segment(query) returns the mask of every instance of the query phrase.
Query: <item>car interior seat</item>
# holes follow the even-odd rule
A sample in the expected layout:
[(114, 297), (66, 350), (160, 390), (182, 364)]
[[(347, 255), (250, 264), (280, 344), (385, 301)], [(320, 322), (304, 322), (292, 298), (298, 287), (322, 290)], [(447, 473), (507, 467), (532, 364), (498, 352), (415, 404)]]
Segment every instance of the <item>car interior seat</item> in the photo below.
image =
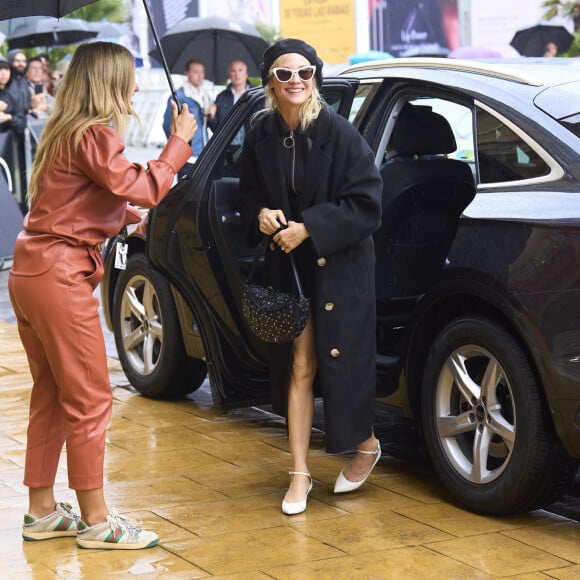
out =
[(471, 169), (466, 163), (446, 157), (457, 149), (453, 132), (447, 120), (441, 115), (432, 111), (431, 107), (417, 106), (407, 103), (400, 113), (390, 140), (388, 159), (381, 169), (383, 180), (383, 198), (382, 225), (375, 235), (377, 305), (379, 314), (396, 309), (397, 302), (413, 302), (428, 289), (441, 270), (457, 231), (461, 213), (475, 196), (475, 185)]

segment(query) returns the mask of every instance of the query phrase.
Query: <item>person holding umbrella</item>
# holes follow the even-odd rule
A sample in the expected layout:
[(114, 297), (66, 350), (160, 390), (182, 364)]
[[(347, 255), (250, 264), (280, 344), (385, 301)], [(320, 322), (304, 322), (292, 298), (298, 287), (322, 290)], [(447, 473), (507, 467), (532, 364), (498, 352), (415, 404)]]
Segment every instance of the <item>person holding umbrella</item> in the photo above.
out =
[(334, 493), (352, 492), (365, 482), (382, 454), (373, 430), (376, 363), (374, 253), (372, 234), (380, 227), (381, 215), (382, 181), (371, 148), (352, 125), (323, 102), (319, 92), (322, 81), (322, 63), (313, 47), (299, 39), (282, 39), (264, 51), (261, 75), (266, 97), (266, 109), (255, 118), (247, 134), (242, 152), (240, 184), (240, 212), (245, 233), (250, 240), (271, 237), (264, 264), (264, 283), (289, 291), (292, 277), (288, 254), (292, 252), (296, 260), (304, 292), (310, 298), (311, 312), (304, 331), (289, 344), (270, 344), (269, 359), (274, 411), (287, 417), (292, 464), (290, 486), (281, 505), (283, 513), (290, 515), (304, 512), (312, 485), (308, 457), (314, 407), (314, 381), (317, 376), (324, 404), (327, 452), (357, 451), (340, 473), (335, 484)]
[[(75, 535), (80, 548), (135, 549), (153, 547), (160, 540), (154, 532), (144, 530), (107, 507), (103, 487), (104, 473), (105, 431), (111, 414), (112, 398), (105, 347), (98, 311), (98, 299), (92, 294), (104, 273), (100, 245), (128, 224), (141, 224), (141, 214), (129, 202), (149, 209), (161, 202), (170, 190), (177, 172), (191, 154), (190, 142), (198, 127), (185, 103), (180, 114), (174, 104), (171, 135), (158, 159), (149, 162), (147, 169), (126, 159), (121, 135), (134, 111), (131, 101), (136, 90), (134, 58), (124, 46), (103, 41), (78, 46), (56, 95), (54, 108), (42, 133), (33, 167), (28, 195), (29, 209), (16, 242), (8, 289), (33, 379), (24, 476), (24, 483), (29, 489), (29, 507), (22, 530), (24, 540), (40, 540)], [(76, 491), (81, 520), (69, 504), (55, 502), (54, 483), (61, 452), (66, 441), (69, 486)]]
[[(177, 97), (181, 103), (186, 103), (189, 109), (195, 116), (199, 128), (191, 143), (194, 158), (198, 157), (208, 140), (208, 117), (211, 118), (215, 115), (216, 108), (212, 101), (211, 97), (203, 85), (205, 76), (205, 68), (203, 63), (196, 59), (191, 59), (187, 62), (185, 70), (186, 79), (182, 87), (177, 90)], [(172, 106), (173, 98), (169, 97), (163, 121), (163, 129), (167, 137), (169, 137), (172, 119)]]

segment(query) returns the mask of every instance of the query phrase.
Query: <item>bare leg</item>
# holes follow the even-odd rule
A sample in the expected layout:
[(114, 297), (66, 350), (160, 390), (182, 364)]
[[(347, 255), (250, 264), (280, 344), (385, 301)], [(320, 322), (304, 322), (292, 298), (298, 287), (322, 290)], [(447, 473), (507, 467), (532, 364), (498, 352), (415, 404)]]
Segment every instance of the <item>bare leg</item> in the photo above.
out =
[[(354, 482), (362, 481), (367, 475), (375, 460), (375, 456), (361, 453), (356, 453), (344, 470), (344, 474), (347, 480)], [(359, 444), (358, 449), (366, 451), (374, 451), (377, 449), (378, 441), (373, 433), (371, 437)]]
[(104, 499), (103, 488), (99, 488), (92, 490), (77, 490), (76, 493), (81, 513), (81, 518), (83, 522), (89, 526), (95, 525), (106, 521), (106, 517), (109, 512)]
[(53, 486), (48, 487), (29, 488), (29, 506), (28, 513), (37, 519), (48, 515), (55, 511), (56, 503)]
[[(288, 418), (289, 441), (293, 464), (292, 471), (304, 472), (309, 473), (308, 464), (308, 457), (314, 410), (313, 382), (317, 372), (317, 364), (312, 317), (310, 316), (306, 326), (301, 335), (294, 339), (293, 350), (293, 364), (289, 387)], [(303, 476), (293, 475), (285, 500), (289, 502), (295, 502), (303, 500), (309, 486), (309, 479)]]

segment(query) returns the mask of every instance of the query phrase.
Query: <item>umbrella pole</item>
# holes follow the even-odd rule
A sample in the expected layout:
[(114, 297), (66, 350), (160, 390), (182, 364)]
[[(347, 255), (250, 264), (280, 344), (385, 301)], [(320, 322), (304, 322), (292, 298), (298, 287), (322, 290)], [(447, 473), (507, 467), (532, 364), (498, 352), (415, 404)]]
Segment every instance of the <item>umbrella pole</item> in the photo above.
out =
[(161, 61), (168, 81), (172, 96), (178, 107), (178, 111), (181, 112), (181, 105), (177, 97), (176, 91), (166, 59), (156, 28), (151, 15), (147, 0), (143, 0), (143, 4), (153, 35), (161, 57)]

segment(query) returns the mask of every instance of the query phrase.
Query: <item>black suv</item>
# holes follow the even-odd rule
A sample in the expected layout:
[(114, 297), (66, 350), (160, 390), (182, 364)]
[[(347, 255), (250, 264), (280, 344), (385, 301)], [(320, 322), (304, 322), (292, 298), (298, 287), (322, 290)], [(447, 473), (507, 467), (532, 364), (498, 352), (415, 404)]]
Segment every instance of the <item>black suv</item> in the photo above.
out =
[[(580, 68), (562, 59), (472, 62), (441, 59), (396, 59), (353, 66), (324, 83), (323, 95), (331, 107), (351, 120), (372, 147), (384, 179), (383, 224), (375, 235), (377, 300), (377, 403), (412, 419), (420, 426), (436, 471), (458, 502), (476, 511), (498, 515), (527, 510), (551, 503), (576, 474), (580, 449)], [(251, 334), (241, 315), (240, 293), (256, 250), (241, 235), (238, 201), (240, 138), (263, 103), (261, 88), (246, 92), (189, 172), (150, 216), (147, 238), (130, 234), (126, 271), (113, 268), (116, 239), (109, 240), (104, 249), (105, 273), (101, 289), (104, 314), (115, 335), (120, 360), (131, 383), (142, 394), (162, 399), (195, 391), (208, 377), (215, 406), (245, 406), (269, 401), (266, 345)]]

